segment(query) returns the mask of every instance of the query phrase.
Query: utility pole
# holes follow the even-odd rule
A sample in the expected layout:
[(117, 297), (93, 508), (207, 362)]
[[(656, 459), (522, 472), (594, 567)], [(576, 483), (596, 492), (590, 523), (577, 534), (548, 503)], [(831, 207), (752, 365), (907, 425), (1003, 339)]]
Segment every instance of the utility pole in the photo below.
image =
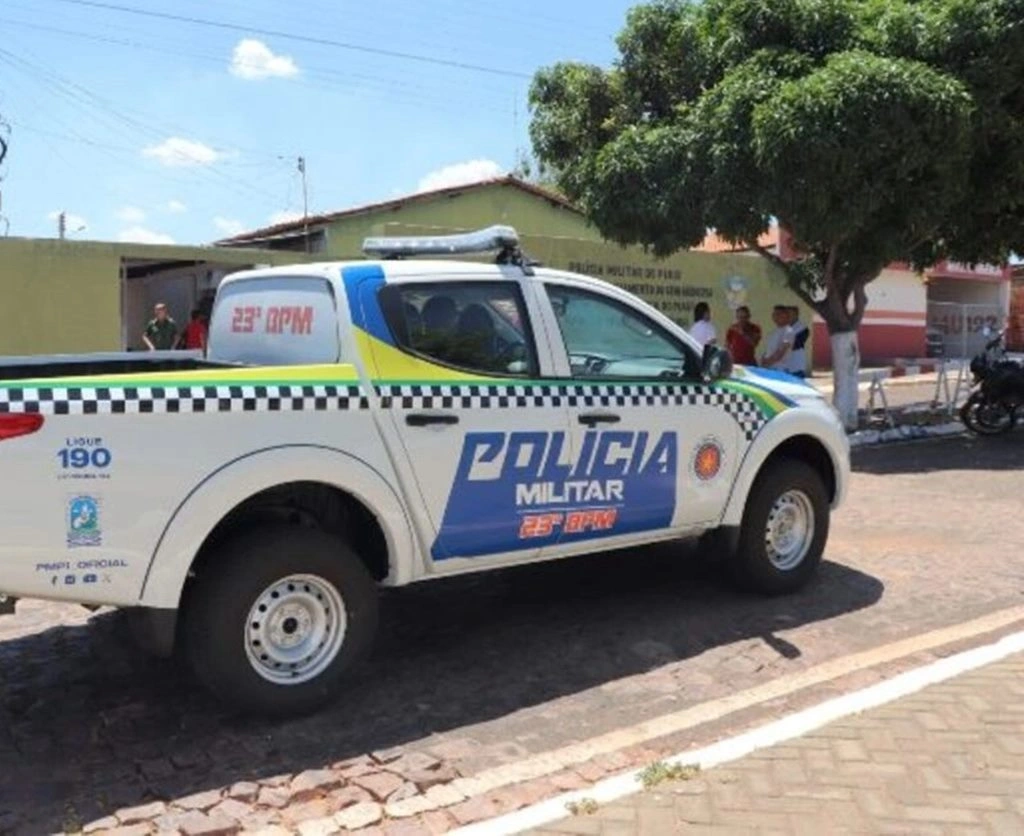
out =
[(308, 194), (305, 156), (299, 156), (297, 167), (302, 179), (303, 197), (303, 203), (304, 209), (303, 213), (304, 225), (304, 233), (305, 249), (308, 254), (310, 251), (310, 247), (308, 223)]
[(63, 240), (66, 236), (66, 212), (62, 210), (59, 214), (58, 219), (58, 231), (59, 239)]

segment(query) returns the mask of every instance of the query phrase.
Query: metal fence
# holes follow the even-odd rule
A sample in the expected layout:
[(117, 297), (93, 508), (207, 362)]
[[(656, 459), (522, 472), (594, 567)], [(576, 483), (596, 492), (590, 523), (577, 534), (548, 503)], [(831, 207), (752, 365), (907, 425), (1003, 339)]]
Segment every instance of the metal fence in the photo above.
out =
[(941, 340), (943, 357), (963, 359), (970, 358), (982, 350), (987, 340), (984, 331), (987, 326), (993, 333), (1005, 326), (1005, 313), (998, 305), (962, 304), (939, 302), (927, 302), (927, 324), (929, 339)]

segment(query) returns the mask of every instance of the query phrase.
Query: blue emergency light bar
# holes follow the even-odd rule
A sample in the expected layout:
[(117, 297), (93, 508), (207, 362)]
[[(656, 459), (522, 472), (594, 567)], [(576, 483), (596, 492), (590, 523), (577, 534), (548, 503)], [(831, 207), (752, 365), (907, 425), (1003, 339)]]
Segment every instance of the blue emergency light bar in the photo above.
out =
[(474, 232), (436, 236), (423, 236), (369, 237), (363, 240), (362, 250), (366, 255), (387, 258), (435, 255), (463, 255), (517, 249), (520, 240), (515, 229), (509, 226), (495, 225)]

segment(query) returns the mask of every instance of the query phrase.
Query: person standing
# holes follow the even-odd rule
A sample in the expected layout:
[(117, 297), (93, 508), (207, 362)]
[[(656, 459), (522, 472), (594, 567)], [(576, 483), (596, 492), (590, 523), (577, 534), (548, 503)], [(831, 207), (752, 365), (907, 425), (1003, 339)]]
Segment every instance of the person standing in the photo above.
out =
[(791, 342), (790, 349), (785, 359), (785, 371), (797, 377), (807, 377), (807, 359), (806, 346), (810, 336), (810, 328), (799, 321), (799, 307), (790, 305), (788, 326), (791, 333)]
[(727, 347), (734, 361), (739, 364), (748, 365), (756, 365), (757, 361), (755, 351), (762, 338), (762, 332), (761, 327), (751, 321), (750, 308), (744, 305), (737, 308), (736, 313), (736, 321), (728, 330), (726, 336)]
[(714, 345), (717, 341), (717, 332), (711, 321), (711, 313), (709, 305), (705, 302), (698, 302), (694, 309), (694, 322), (689, 331), (690, 335), (699, 343), (702, 348), (706, 345)]
[(207, 348), (207, 338), (208, 330), (205, 318), (200, 309), (194, 309), (191, 313), (191, 318), (184, 330), (181, 341), (182, 347), (186, 350), (201, 350), (205, 356)]
[(785, 371), (785, 359), (790, 349), (792, 341), (792, 334), (789, 328), (789, 312), (787, 307), (783, 305), (774, 305), (772, 312), (772, 320), (776, 328), (769, 336), (766, 342), (765, 349), (760, 359), (760, 366), (776, 370)]
[(157, 303), (154, 307), (154, 318), (147, 324), (142, 337), (149, 351), (170, 350), (174, 348), (178, 335), (178, 326), (168, 314), (166, 303)]

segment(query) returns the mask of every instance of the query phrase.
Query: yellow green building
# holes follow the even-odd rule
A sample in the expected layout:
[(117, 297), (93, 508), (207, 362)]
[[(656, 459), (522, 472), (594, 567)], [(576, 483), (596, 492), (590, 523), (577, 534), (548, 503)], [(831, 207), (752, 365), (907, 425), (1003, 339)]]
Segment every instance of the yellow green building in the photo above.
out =
[[(747, 304), (767, 334), (772, 304), (800, 304), (785, 287), (780, 273), (759, 256), (741, 253), (688, 252), (658, 260), (636, 247), (625, 248), (606, 242), (576, 209), (557, 195), (511, 176), (399, 198), (267, 227), (201, 247), (108, 243), (45, 239), (0, 238), (0, 355), (110, 351), (141, 348), (141, 333), (155, 301), (166, 301), (175, 319), (185, 321), (191, 308), (211, 296), (224, 274), (251, 266), (302, 261), (360, 258), (363, 238), (378, 235), (434, 234), (467, 231), (495, 224), (515, 226), (527, 254), (545, 265), (597, 276), (636, 293), (682, 324), (689, 325), (695, 302), (709, 302), (718, 332), (724, 333), (738, 304)], [(810, 312), (801, 306), (804, 321), (810, 322)]]

